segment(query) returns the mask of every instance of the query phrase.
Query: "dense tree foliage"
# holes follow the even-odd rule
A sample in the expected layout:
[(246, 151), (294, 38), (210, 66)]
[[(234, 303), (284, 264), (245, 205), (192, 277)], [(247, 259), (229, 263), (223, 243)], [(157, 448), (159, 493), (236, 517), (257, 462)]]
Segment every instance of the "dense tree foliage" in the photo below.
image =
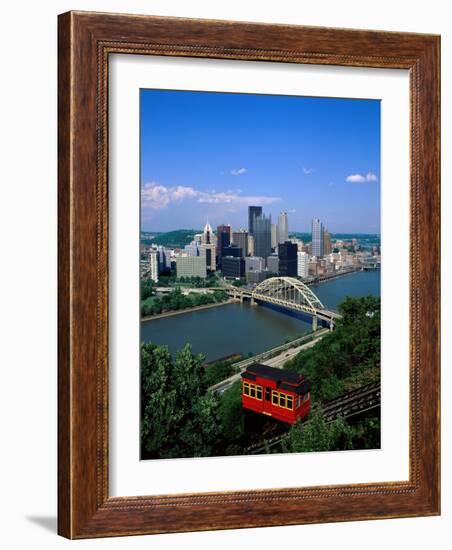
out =
[(219, 303), (228, 299), (227, 295), (224, 291), (216, 290), (210, 293), (191, 293), (185, 296), (180, 289), (176, 288), (167, 294), (160, 296), (154, 296), (152, 295), (141, 301), (141, 316), (154, 315), (169, 311), (175, 311), (183, 309), (196, 307), (209, 304)]
[(231, 376), (235, 371), (231, 365), (239, 360), (237, 358), (230, 360), (221, 360), (214, 363), (206, 367), (205, 377), (208, 387), (212, 386)]
[(203, 355), (194, 356), (188, 344), (173, 359), (168, 348), (151, 344), (141, 344), (141, 429), (142, 457), (147, 458), (162, 458), (212, 456), (220, 436), (219, 397), (211, 392), (206, 393), (207, 386), (204, 376)]
[(284, 368), (304, 375), (310, 380), (312, 389), (311, 396), (314, 401), (325, 401), (333, 399), (346, 392), (371, 382), (379, 380), (380, 374), (380, 299), (372, 296), (353, 298), (348, 297), (339, 305), (339, 310), (343, 317), (337, 322), (336, 329), (325, 337), (312, 348), (302, 351), (293, 359), (285, 364)]
[(149, 279), (145, 279), (147, 280), (142, 280), (140, 286), (140, 297), (142, 301), (154, 295), (155, 295), (155, 282)]
[(350, 424), (344, 418), (339, 418), (331, 422), (326, 422), (321, 408), (318, 404), (313, 407), (308, 421), (297, 422), (290, 428), (287, 439), (283, 443), (284, 452), (313, 452), (358, 449), (373, 449), (380, 448), (380, 417), (372, 417)]
[(286, 452), (314, 452), (353, 449), (352, 445), (353, 431), (351, 427), (345, 420), (341, 418), (326, 424), (321, 407), (315, 405), (310, 413), (309, 422), (298, 422), (291, 427), (287, 438), (284, 442)]

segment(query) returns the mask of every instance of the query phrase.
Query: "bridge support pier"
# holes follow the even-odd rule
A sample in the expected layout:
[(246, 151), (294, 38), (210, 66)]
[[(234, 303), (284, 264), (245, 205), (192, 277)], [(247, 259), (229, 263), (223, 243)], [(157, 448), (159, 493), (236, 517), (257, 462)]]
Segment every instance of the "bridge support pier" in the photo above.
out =
[(252, 306), (256, 305), (256, 303), (253, 297), (251, 297), (250, 301), (250, 305)]
[(318, 327), (318, 320), (316, 316), (313, 316), (312, 321), (312, 329), (313, 331), (317, 331)]

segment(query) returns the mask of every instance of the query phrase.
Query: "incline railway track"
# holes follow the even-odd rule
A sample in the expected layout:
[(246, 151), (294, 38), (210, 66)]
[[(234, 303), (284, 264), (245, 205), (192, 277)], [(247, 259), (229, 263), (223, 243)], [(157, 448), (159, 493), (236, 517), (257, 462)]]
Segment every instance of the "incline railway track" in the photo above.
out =
[[(379, 407), (381, 402), (381, 393), (380, 382), (370, 384), (349, 392), (334, 400), (324, 403), (323, 410), (326, 422), (331, 422), (340, 417), (347, 418), (366, 412)], [(287, 437), (287, 432), (277, 435), (245, 448), (246, 454), (259, 454), (278, 444)]]

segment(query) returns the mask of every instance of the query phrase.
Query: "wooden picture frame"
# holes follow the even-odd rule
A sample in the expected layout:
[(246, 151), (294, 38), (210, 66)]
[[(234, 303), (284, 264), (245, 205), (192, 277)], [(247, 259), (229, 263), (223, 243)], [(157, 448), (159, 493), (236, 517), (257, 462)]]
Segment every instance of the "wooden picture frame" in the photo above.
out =
[[(80, 12), (70, 12), (59, 16), (58, 191), (59, 222), (58, 265), (59, 314), (58, 319), (58, 461), (58, 533), (69, 538), (78, 538), (235, 528), (432, 515), (440, 514), (440, 370), (439, 366), (440, 330), (440, 38), (434, 35), (247, 23)], [(109, 55), (115, 53), (196, 57), (363, 67), (408, 69), (410, 74), (411, 140), (410, 159), (410, 434), (409, 481), (281, 489), (134, 497), (109, 497), (108, 484), (108, 106), (107, 100)]]

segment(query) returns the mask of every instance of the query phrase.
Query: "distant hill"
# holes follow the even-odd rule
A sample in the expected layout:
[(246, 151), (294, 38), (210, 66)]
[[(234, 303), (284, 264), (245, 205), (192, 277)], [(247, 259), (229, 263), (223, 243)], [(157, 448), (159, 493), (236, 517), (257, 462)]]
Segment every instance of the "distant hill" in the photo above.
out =
[(171, 248), (182, 248), (193, 240), (195, 234), (202, 232), (202, 230), (194, 229), (182, 229), (163, 233), (151, 233), (142, 235), (141, 242), (144, 244), (153, 244), (165, 246)]

